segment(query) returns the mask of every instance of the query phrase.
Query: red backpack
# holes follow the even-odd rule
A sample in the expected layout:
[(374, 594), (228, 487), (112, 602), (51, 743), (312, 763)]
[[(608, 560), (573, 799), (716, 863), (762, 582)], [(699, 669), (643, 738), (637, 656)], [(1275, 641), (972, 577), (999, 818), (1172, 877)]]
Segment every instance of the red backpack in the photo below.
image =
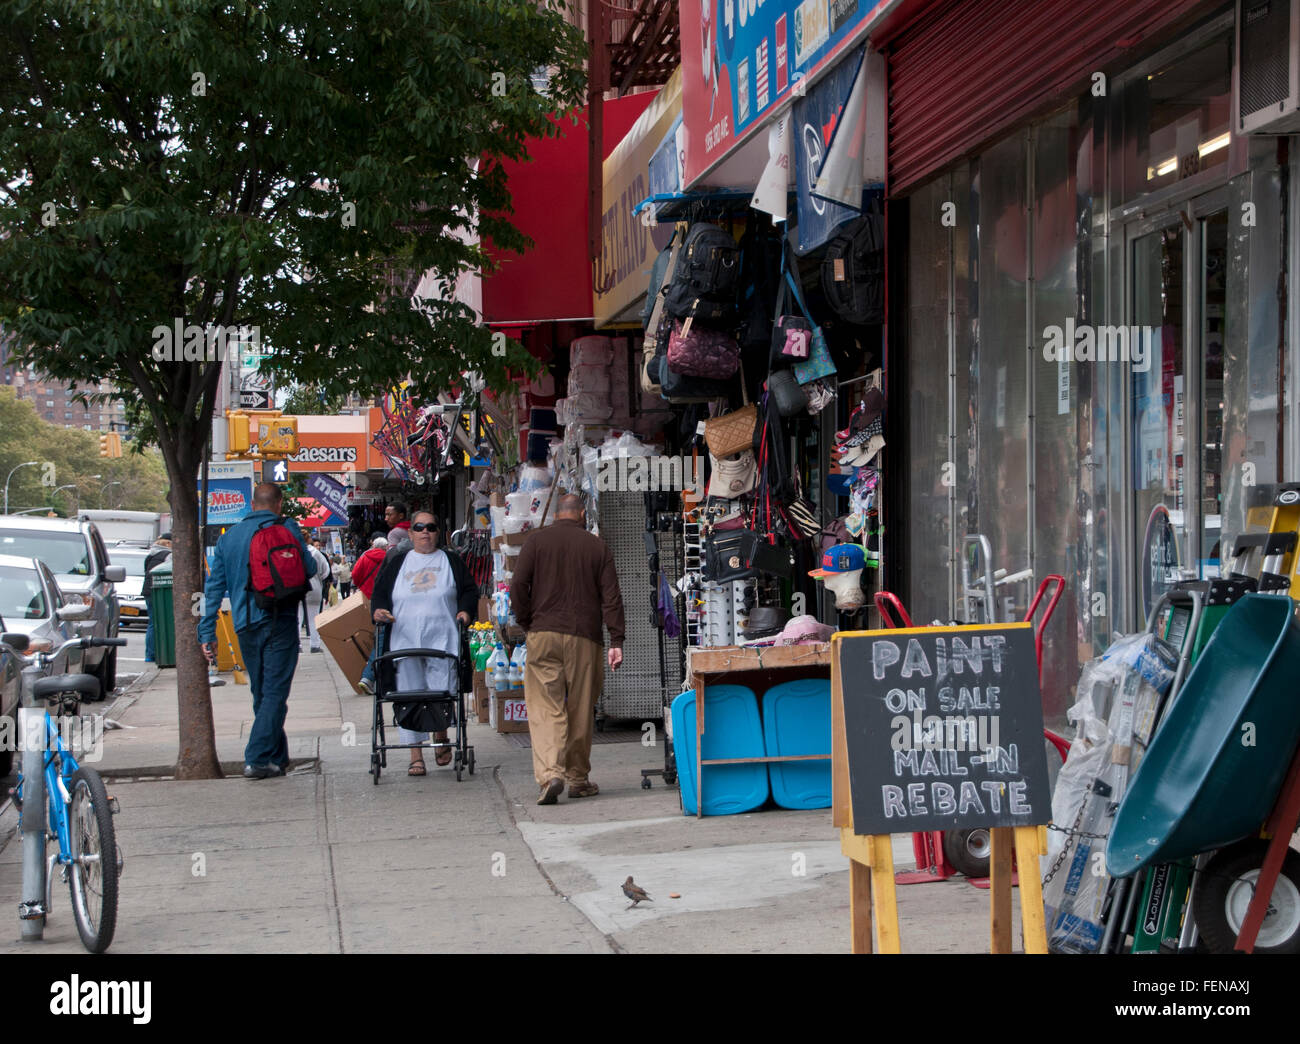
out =
[(283, 523), (282, 517), (262, 522), (252, 538), (249, 554), (249, 588), (253, 593), (255, 604), (263, 610), (275, 610), (283, 607), (294, 606), (305, 598), (310, 589), (300, 545), (294, 535)]

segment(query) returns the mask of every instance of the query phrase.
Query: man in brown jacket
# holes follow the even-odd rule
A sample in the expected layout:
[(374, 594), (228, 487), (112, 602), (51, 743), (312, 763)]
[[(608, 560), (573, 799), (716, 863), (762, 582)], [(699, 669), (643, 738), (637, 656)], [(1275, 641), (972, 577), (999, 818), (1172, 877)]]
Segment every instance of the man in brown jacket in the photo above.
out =
[(604, 680), (602, 620), (609, 633), (608, 667), (616, 670), (622, 662), (624, 611), (612, 554), (603, 539), (586, 531), (583, 501), (572, 493), (561, 497), (554, 524), (531, 533), (521, 550), (510, 591), (512, 609), (519, 624), (528, 633), (524, 687), (536, 780), (540, 788), (538, 805), (554, 805), (567, 780), (570, 799), (596, 795), (599, 787), (589, 780), (594, 704)]

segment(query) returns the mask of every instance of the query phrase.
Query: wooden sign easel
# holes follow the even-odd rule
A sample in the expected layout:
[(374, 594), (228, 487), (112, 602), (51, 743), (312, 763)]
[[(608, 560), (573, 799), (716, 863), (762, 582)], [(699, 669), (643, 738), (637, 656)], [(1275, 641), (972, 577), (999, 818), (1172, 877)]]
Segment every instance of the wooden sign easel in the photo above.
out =
[[(840, 632), (832, 636), (831, 676), (832, 688), (833, 825), (840, 830), (842, 852), (850, 859), (851, 920), (851, 952), (898, 954), (901, 948), (892, 843), (890, 834), (861, 835), (854, 831), (840, 649), (841, 638), (880, 634), (895, 638), (926, 629), (898, 629), (860, 632)], [(1025, 953), (1047, 954), (1046, 927), (1038, 858), (1046, 853), (1046, 826), (991, 827), (990, 906), (990, 952), (996, 954), (1012, 953), (1012, 850), (1021, 869), (1019, 876), (1021, 919)]]

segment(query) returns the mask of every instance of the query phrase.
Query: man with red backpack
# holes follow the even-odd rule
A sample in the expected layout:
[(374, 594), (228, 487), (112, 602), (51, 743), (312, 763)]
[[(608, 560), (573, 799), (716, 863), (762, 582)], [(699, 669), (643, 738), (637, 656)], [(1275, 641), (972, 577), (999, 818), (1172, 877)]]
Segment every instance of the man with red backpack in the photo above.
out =
[(218, 540), (203, 597), (203, 612), (198, 625), (199, 640), (210, 661), (215, 657), (217, 616), (224, 597), (230, 597), (232, 616), (253, 697), (254, 720), (246, 747), (244, 777), (254, 780), (284, 775), (290, 762), (284, 726), (288, 696), (299, 654), (299, 606), (308, 593), (317, 566), (309, 554), (297, 523), (281, 517), (282, 491), (275, 483), (261, 482), (254, 488), (253, 511)]

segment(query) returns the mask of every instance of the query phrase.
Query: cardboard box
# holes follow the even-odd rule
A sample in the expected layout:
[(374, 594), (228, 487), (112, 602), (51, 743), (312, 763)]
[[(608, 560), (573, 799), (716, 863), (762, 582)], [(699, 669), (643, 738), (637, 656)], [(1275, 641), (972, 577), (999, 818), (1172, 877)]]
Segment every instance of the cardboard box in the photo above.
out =
[(492, 693), (488, 687), (485, 672), (476, 672), (474, 676), (474, 683), (472, 704), (476, 719), (481, 724), (489, 724), (491, 717), (491, 701)]
[(357, 694), (364, 694), (358, 685), (374, 643), (374, 631), (369, 608), (362, 594), (358, 591), (317, 615), (317, 630), (327, 651), (334, 659)]
[(498, 733), (520, 733), (528, 731), (526, 703), (522, 695), (515, 697), (493, 693), (493, 724)]

